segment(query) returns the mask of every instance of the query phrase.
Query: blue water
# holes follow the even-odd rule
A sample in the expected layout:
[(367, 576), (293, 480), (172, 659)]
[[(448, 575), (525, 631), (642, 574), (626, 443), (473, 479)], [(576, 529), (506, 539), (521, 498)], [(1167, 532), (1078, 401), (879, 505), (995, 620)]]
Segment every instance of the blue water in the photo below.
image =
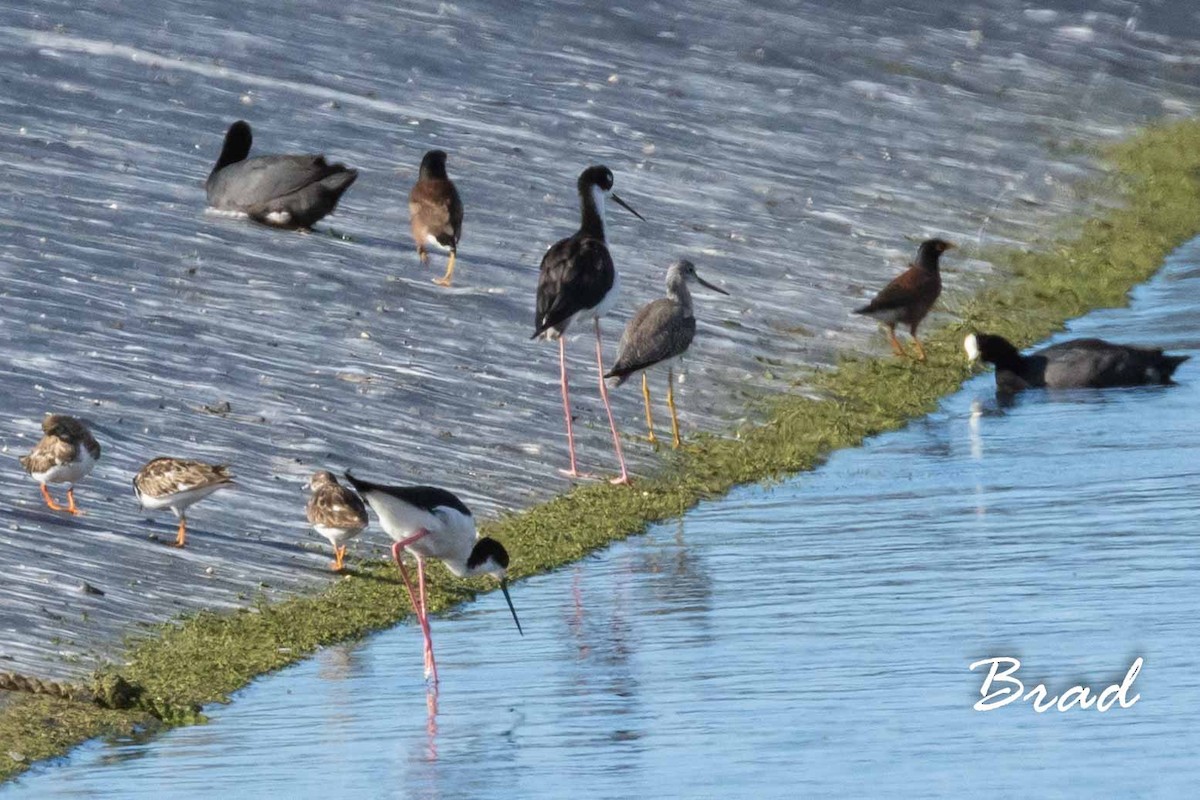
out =
[[(212, 722), (145, 741), (93, 742), (59, 765), (39, 766), (0, 793), (4, 797), (444, 797), (448, 798), (905, 796), (1189, 797), (1200, 778), (1195, 708), (1200, 707), (1198, 490), (1200, 486), (1200, 381), (1195, 361), (1182, 367), (1178, 387), (1025, 395), (1010, 408), (997, 405), (990, 373), (975, 378), (928, 417), (831, 458), (827, 466), (774, 488), (745, 488), (568, 569), (522, 582), (512, 590), (527, 632), (519, 638), (497, 593), (432, 622), (443, 685), (435, 698), (422, 685), (419, 631), (406, 625), (353, 645), (333, 648), (243, 691), (232, 705), (211, 709)], [(1180, 250), (1153, 281), (1135, 291), (1132, 308), (1097, 312), (1071, 325), (1070, 335), (1097, 335), (1200, 355), (1200, 240)], [(1136, 656), (1145, 659), (1132, 708), (1037, 714), (1021, 703), (983, 714), (972, 709), (983, 679), (967, 665), (992, 656), (1020, 657), (1028, 685), (1044, 680), (1053, 694), (1079, 682), (1100, 689), (1121, 679)]]

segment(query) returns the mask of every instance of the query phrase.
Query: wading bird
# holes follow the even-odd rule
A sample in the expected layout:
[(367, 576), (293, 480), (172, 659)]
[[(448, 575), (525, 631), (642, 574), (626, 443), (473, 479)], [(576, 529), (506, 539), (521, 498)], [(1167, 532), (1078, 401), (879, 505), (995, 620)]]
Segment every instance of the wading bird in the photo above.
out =
[(335, 476), (330, 471), (320, 470), (312, 475), (307, 485), (311, 493), (306, 509), (307, 519), (314, 529), (329, 541), (334, 550), (335, 560), (331, 566), (335, 572), (343, 569), (347, 541), (353, 538), (366, 528), (369, 520), (365, 506), (359, 496), (349, 489), (339, 484)]
[[(77, 508), (74, 497), (74, 485), (90, 474), (101, 455), (101, 448), (84, 422), (71, 416), (51, 414), (43, 418), (42, 427), (44, 435), (29, 454), (20, 458), (19, 462), (28, 474), (39, 483), (45, 503), (51, 509), (77, 515), (84, 513)], [(65, 508), (54, 501), (47, 488), (47, 483), (70, 483), (67, 493), (68, 504)]]
[(1163, 350), (1115, 344), (1099, 339), (1080, 339), (1061, 342), (1023, 357), (1012, 343), (1000, 336), (972, 332), (964, 339), (964, 348), (970, 361), (981, 360), (995, 365), (996, 389), (1002, 393), (1010, 393), (1029, 388), (1100, 388), (1172, 383), (1173, 372), (1190, 356), (1165, 355)]
[(412, 235), (417, 245), (417, 251), (422, 264), (428, 264), (427, 247), (435, 247), (450, 252), (446, 273), (434, 282), (443, 286), (450, 286), (455, 268), (457, 245), (461, 237), (463, 214), (463, 206), (455, 185), (447, 176), (446, 165), (447, 154), (440, 150), (426, 152), (421, 163), (418, 180), (410, 192), (409, 201), (410, 222)]
[[(519, 631), (524, 635), (507, 587), (508, 553), (498, 541), (487, 537), (479, 538), (471, 512), (459, 498), (445, 489), (426, 486), (385, 486), (357, 478), (347, 471), (344, 476), (378, 516), (382, 528), (393, 540), (392, 555), (400, 571), (424, 637), (425, 677), (437, 685), (438, 679), (427, 612), (424, 562), (427, 557), (441, 560), (454, 576), (461, 578), (489, 575), (497, 579)], [(417, 561), (418, 591), (414, 590), (402, 560), (402, 549), (412, 553)]]
[(206, 182), (208, 205), (215, 210), (245, 214), (255, 221), (272, 226), (291, 229), (307, 229), (334, 210), (341, 196), (356, 180), (358, 172), (339, 163), (328, 164), (323, 155), (267, 155), (249, 158), (252, 141), (251, 127), (244, 121), (237, 121), (228, 129), (220, 155)]
[(677, 448), (682, 444), (673, 393), (673, 368), (675, 363), (688, 349), (694, 337), (696, 325), (688, 283), (694, 281), (723, 295), (728, 293), (698, 277), (694, 263), (680, 259), (669, 267), (666, 279), (667, 296), (653, 301), (641, 307), (626, 327), (620, 342), (615, 363), (605, 377), (616, 378), (615, 386), (619, 386), (635, 373), (642, 372), (642, 385), (649, 441), (656, 444), (647, 374), (649, 367), (663, 363), (667, 364), (667, 404), (671, 415), (673, 447)]
[(907, 270), (893, 280), (867, 305), (857, 309), (853, 313), (869, 316), (884, 323), (893, 352), (900, 357), (906, 354), (895, 334), (896, 325), (902, 323), (908, 325), (920, 360), (925, 360), (925, 351), (917, 335), (917, 327), (929, 312), (941, 293), (942, 288), (939, 264), (942, 253), (957, 246), (941, 239), (929, 239), (920, 245), (916, 259)]
[(613, 483), (628, 483), (629, 479), (605, 384), (600, 319), (614, 304), (619, 292), (619, 276), (606, 243), (605, 202), (609, 198), (643, 220), (637, 212), (612, 192), (614, 180), (612, 172), (606, 166), (592, 166), (582, 172), (577, 182), (581, 208), (581, 225), (577, 232), (551, 246), (542, 259), (538, 284), (534, 339), (559, 340), (560, 376), (570, 458), (569, 476), (578, 478), (563, 337), (573, 321), (590, 317), (594, 322), (600, 394), (606, 409), (621, 472)]
[(188, 507), (218, 490), (233, 485), (233, 478), (226, 465), (214, 465), (198, 461), (165, 457), (159, 457), (148, 462), (133, 479), (133, 488), (142, 509), (153, 510), (170, 508), (179, 519), (175, 547), (185, 547), (187, 526), (186, 511)]

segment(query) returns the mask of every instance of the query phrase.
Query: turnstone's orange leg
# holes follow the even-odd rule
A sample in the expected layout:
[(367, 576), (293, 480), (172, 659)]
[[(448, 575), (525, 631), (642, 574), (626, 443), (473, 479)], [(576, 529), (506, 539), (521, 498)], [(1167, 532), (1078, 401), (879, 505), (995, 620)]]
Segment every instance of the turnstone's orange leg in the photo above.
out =
[(343, 569), (346, 546), (344, 545), (335, 548), (335, 560), (332, 566), (333, 571), (339, 572)]
[(45, 484), (40, 484), (41, 492), (46, 504), (51, 510), (60, 511), (67, 510), (66, 508), (56, 503), (51, 496)]
[(906, 354), (895, 334), (895, 325), (887, 325), (887, 334), (894, 354), (898, 356), (905, 356)]
[(181, 516), (177, 532), (177, 538), (174, 546), (181, 548), (185, 546), (186, 538), (186, 518)]
[(76, 515), (84, 515), (84, 512), (76, 507), (73, 491), (73, 486), (68, 489), (67, 495), (68, 501), (68, 506), (66, 510), (71, 514)]
[(654, 432), (652, 414), (651, 400), (648, 385), (648, 379), (646, 373), (642, 372), (642, 391), (644, 399), (646, 419), (648, 430), (647, 442), (657, 445), (657, 439)]
[(450, 253), (447, 270), (443, 277), (439, 279), (435, 279), (433, 282), (438, 285), (447, 287), (451, 285), (452, 278), (455, 266), (456, 256), (456, 252), (452, 250)]

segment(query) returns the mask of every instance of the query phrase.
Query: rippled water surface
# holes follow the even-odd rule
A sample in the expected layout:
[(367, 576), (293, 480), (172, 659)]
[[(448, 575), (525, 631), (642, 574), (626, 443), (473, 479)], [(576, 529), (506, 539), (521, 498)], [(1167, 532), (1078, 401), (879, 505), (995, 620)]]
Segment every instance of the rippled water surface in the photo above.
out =
[[(355, 466), (365, 474), (444, 485), (462, 493), (484, 517), (566, 489), (552, 469), (564, 459), (554, 348), (528, 341), (537, 265), (544, 248), (576, 225), (574, 180), (582, 166), (602, 160), (615, 169), (619, 191), (650, 219), (644, 224), (614, 208), (610, 231), (625, 293), (608, 325), (609, 349), (633, 307), (660, 293), (665, 265), (685, 254), (732, 297), (698, 296), (700, 331), (680, 394), (685, 429), (726, 429), (745, 413), (746, 398), (779, 388), (799, 365), (829, 362), (838, 350), (882, 350), (873, 323), (847, 314), (899, 268), (925, 234), (992, 245), (1045, 233), (1044, 221), (1082, 210), (1073, 188), (1095, 170), (1086, 149), (1155, 118), (1192, 113), (1200, 99), (1200, 13), (1194, 3), (1056, 0), (1037, 6), (1006, 1), (584, 3), (299, 1), (285, 5), (198, 0), (144, 3), (35, 0), (0, 7), (0, 428), (0, 573), (0, 667), (56, 677), (85, 674), (133, 624), (164, 620), (196, 606), (223, 608), (325, 584), (327, 557), (303, 522), (300, 483), (314, 468)], [(254, 123), (258, 152), (322, 150), (363, 170), (338, 212), (313, 235), (291, 235), (204, 215), (202, 185), (229, 122), (241, 116)], [(406, 234), (406, 196), (423, 150), (444, 147), (468, 208), (458, 285), (448, 292), (430, 284), (443, 265), (420, 269)], [(88, 518), (68, 521), (47, 511), (14, 460), (34, 443), (41, 414), (52, 408), (91, 419), (106, 455), (79, 493)], [(231, 461), (242, 488), (198, 505), (187, 551), (164, 548), (172, 522), (138, 513), (128, 486), (134, 469), (158, 454)], [(614, 468), (592, 375), (588, 340), (570, 344), (584, 469)], [(951, 310), (987, 274), (988, 264), (962, 256), (947, 261), (945, 308)], [(615, 391), (618, 419), (629, 430), (642, 424), (637, 390)], [(379, 555), (376, 531), (355, 544), (352, 559)], [(630, 441), (635, 472), (653, 466), (654, 453)]]
[[(357, 645), (333, 648), (248, 688), (230, 706), (213, 709), (211, 724), (177, 730), (153, 741), (92, 743), (61, 765), (41, 766), (0, 793), (8, 797), (423, 797), (451, 798), (913, 796), (1189, 796), (1200, 778), (1194, 710), (1200, 703), (1198, 654), (1200, 419), (1200, 239), (1177, 253), (1151, 283), (1136, 290), (1132, 309), (1097, 312), (1072, 325), (1069, 335), (1096, 335), (1192, 354), (1176, 386), (1098, 392), (1026, 393), (1010, 408), (996, 404), (991, 374), (978, 376), (927, 418), (833, 457), (825, 467), (773, 489), (746, 488), (567, 569), (513, 587), (527, 635), (520, 639), (495, 593), (432, 623), (444, 687), (434, 703), (421, 684), (420, 634), (412, 625), (396, 628)], [(971, 661), (994, 656), (1020, 657), (1028, 684), (1045, 681), (1054, 694), (1079, 681), (1101, 688), (1121, 679), (1136, 656), (1145, 659), (1133, 708), (1037, 715), (1026, 706), (974, 712), (982, 677), (967, 670)]]

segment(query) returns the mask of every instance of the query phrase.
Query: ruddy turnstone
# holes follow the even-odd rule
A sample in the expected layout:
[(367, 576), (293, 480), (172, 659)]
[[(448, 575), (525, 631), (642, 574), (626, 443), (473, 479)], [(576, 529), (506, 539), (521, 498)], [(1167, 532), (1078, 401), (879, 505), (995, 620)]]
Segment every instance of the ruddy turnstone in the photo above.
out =
[(409, 205), (411, 230), (422, 265), (428, 263), (427, 247), (432, 246), (449, 252), (449, 260), (445, 274), (434, 282), (443, 286), (450, 286), (455, 267), (457, 246), (461, 236), (463, 216), (463, 206), (455, 185), (448, 177), (445, 165), (447, 154), (439, 149), (425, 153), (420, 166), (418, 180), (410, 192)]
[[(76, 515), (84, 513), (77, 508), (74, 497), (74, 485), (90, 474), (101, 455), (101, 448), (84, 422), (74, 417), (50, 413), (42, 421), (43, 437), (28, 455), (21, 457), (19, 461), (27, 473), (41, 485), (41, 492), (47, 506), (52, 510), (63, 511)], [(68, 504), (65, 508), (55, 502), (48, 491), (47, 483), (71, 483), (67, 493)]]
[(925, 352), (922, 344), (917, 337), (917, 327), (928, 313), (940, 295), (942, 287), (939, 268), (940, 257), (945, 251), (955, 248), (955, 244), (939, 239), (929, 239), (920, 245), (916, 259), (905, 272), (895, 278), (867, 305), (857, 309), (853, 313), (869, 316), (884, 323), (894, 354), (901, 356), (906, 354), (895, 335), (896, 324), (908, 324), (920, 360), (925, 360)]
[(175, 546), (184, 547), (186, 539), (186, 510), (190, 506), (221, 488), (233, 485), (233, 478), (227, 465), (215, 465), (193, 460), (164, 457), (158, 457), (147, 463), (133, 479), (134, 491), (142, 507), (149, 510), (170, 508), (179, 519)]
[(319, 534), (326, 538), (334, 549), (335, 559), (331, 566), (334, 571), (342, 571), (344, 564), (346, 542), (359, 534), (368, 524), (368, 515), (363, 501), (351, 490), (339, 484), (335, 476), (329, 471), (322, 470), (314, 473), (308, 483), (311, 495), (306, 508), (308, 521)]

